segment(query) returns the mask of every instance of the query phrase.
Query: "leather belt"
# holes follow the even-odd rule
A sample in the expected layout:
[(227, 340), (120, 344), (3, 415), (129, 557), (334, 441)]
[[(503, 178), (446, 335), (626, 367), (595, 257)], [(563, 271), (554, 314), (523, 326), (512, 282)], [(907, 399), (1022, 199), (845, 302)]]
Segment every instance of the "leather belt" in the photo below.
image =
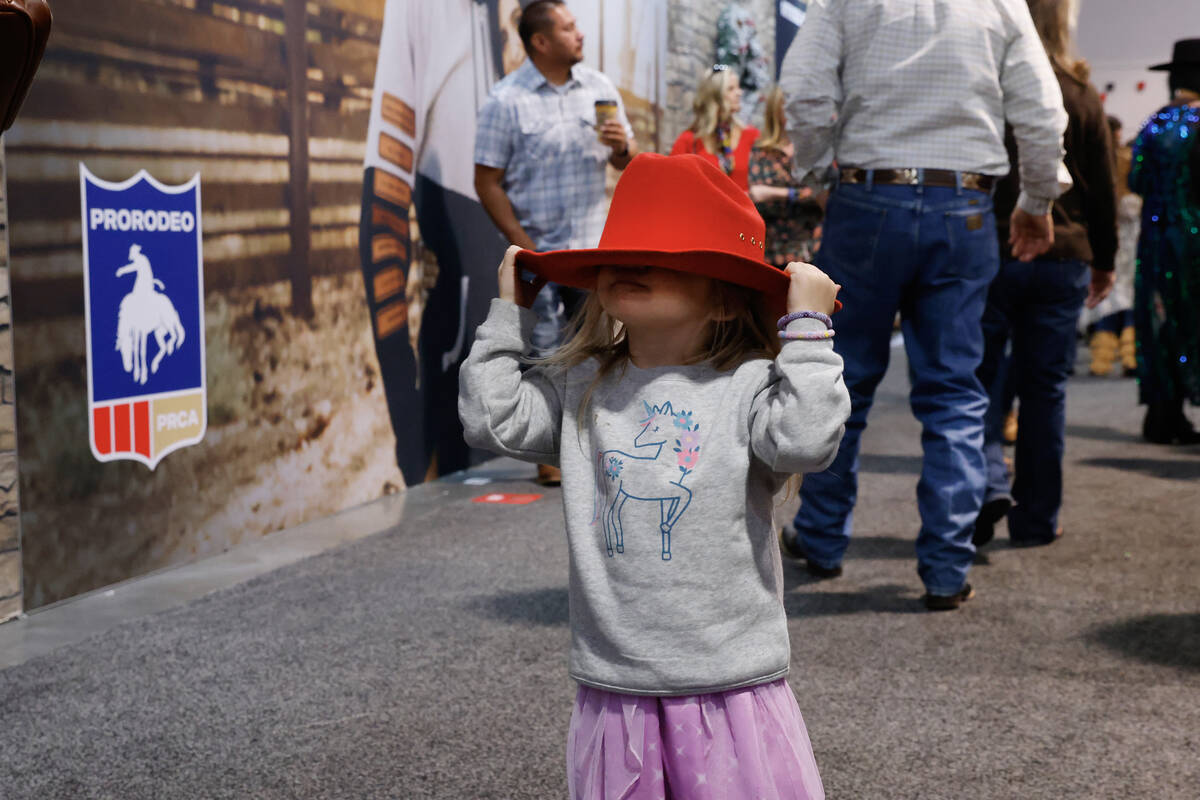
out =
[(908, 185), (922, 185), (938, 187), (958, 188), (960, 177), (962, 188), (984, 192), (990, 192), (997, 182), (997, 178), (993, 176), (969, 172), (957, 173), (951, 170), (933, 169), (920, 170), (916, 168), (867, 170), (859, 168), (847, 167), (839, 170), (840, 181), (846, 183), (867, 183), (869, 173), (873, 184)]

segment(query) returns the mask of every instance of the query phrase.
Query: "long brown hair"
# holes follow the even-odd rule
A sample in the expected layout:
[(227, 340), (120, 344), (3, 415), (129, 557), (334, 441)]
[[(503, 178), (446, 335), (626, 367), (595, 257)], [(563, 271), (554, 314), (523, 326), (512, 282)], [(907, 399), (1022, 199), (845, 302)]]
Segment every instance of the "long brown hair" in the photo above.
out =
[(766, 103), (763, 132), (754, 145), (762, 149), (782, 150), (786, 147), (788, 140), (786, 129), (785, 94), (779, 86), (775, 85), (769, 91), (766, 97)]
[(1027, 0), (1028, 5), (1033, 21), (1048, 57), (1053, 64), (1063, 71), (1081, 81), (1086, 82), (1090, 75), (1090, 67), (1087, 61), (1077, 56), (1071, 34), (1073, 5), (1071, 0)]
[[(705, 351), (688, 363), (708, 363), (718, 371), (730, 370), (749, 360), (759, 358), (773, 359), (780, 352), (780, 343), (773, 320), (767, 312), (764, 297), (760, 292), (719, 280), (713, 280), (713, 301), (716, 320), (710, 324)], [(597, 373), (581, 399), (578, 417), (581, 425), (593, 392), (603, 378), (618, 368), (623, 371), (630, 359), (629, 347), (624, 326), (605, 312), (596, 294), (592, 291), (572, 321), (566, 343), (550, 356), (537, 362), (551, 367), (570, 368), (594, 358), (598, 363)]]

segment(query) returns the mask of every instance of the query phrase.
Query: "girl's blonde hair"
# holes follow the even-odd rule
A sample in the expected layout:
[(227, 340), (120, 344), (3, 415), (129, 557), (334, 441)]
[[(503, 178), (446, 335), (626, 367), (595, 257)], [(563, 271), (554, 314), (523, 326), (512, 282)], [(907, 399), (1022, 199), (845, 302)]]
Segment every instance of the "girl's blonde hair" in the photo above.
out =
[(782, 150), (787, 145), (785, 100), (785, 96), (780, 86), (776, 85), (771, 88), (766, 97), (766, 104), (763, 133), (756, 142), (755, 146), (764, 149)]
[[(749, 359), (760, 358), (772, 359), (779, 353), (780, 343), (774, 321), (767, 312), (764, 296), (758, 291), (713, 279), (713, 300), (716, 319), (710, 326), (705, 350), (690, 363), (709, 363), (720, 372), (733, 369)], [(624, 326), (604, 311), (595, 292), (591, 292), (572, 321), (566, 343), (552, 354), (539, 362), (554, 367), (569, 368), (595, 358), (598, 363), (597, 373), (582, 397), (578, 416), (581, 426), (593, 392), (601, 380), (616, 369), (625, 369), (630, 357)]]
[(711, 71), (702, 78), (693, 102), (694, 119), (690, 129), (697, 138), (703, 138), (714, 134), (719, 124), (731, 121), (732, 111), (726, 106), (725, 93), (728, 81), (738, 79), (732, 68)]
[(1073, 19), (1077, 10), (1076, 4), (1070, 0), (1026, 0), (1030, 13), (1044, 48), (1051, 62), (1068, 74), (1083, 82), (1087, 81), (1090, 75), (1090, 67), (1087, 61), (1076, 56), (1071, 33)]

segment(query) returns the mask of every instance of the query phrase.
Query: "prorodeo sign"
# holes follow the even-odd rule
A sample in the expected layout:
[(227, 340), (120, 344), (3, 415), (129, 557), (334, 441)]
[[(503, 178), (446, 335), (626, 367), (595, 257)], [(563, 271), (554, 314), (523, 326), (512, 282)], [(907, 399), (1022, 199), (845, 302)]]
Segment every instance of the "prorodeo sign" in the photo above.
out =
[(154, 469), (165, 454), (201, 441), (206, 431), (206, 404), (202, 259), (199, 174), (181, 186), (162, 185), (144, 170), (122, 183), (110, 183), (97, 178), (80, 163), (86, 328), (88, 344), (89, 423), (91, 451), (99, 461), (137, 460)]
[(191, 211), (172, 211), (147, 209), (107, 208), (92, 207), (88, 212), (88, 229), (128, 231), (166, 231), (190, 233), (195, 227), (196, 217)]

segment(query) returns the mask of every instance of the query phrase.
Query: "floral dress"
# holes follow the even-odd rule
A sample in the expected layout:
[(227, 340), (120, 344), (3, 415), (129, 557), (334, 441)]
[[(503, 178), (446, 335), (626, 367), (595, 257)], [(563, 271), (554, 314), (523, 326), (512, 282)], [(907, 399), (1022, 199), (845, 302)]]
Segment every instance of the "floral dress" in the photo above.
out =
[[(824, 215), (819, 204), (810, 198), (793, 203), (782, 200), (765, 201), (756, 205), (766, 224), (766, 260), (775, 266), (784, 267), (791, 261), (811, 261), (817, 245), (816, 233)], [(755, 148), (751, 155), (749, 171), (749, 184), (802, 189), (803, 185), (793, 177), (791, 157), (776, 149)]]

